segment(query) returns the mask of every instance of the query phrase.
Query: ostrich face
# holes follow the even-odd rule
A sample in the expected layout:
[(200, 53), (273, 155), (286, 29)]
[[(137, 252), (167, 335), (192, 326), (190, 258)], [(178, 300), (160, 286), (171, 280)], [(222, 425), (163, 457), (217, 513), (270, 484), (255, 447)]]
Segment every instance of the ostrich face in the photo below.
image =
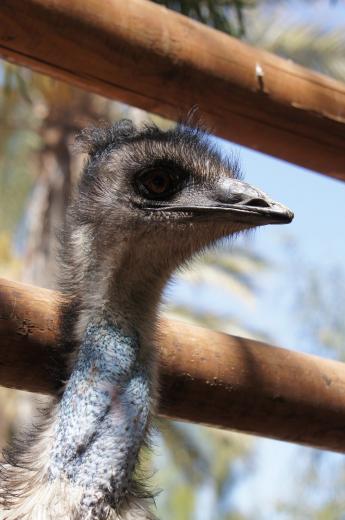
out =
[(135, 190), (137, 194), (135, 206), (142, 211), (144, 216), (153, 220), (157, 218), (170, 221), (174, 225), (186, 222), (213, 222), (214, 224), (231, 225), (232, 229), (252, 227), (269, 224), (281, 224), (291, 222), (293, 216), (292, 212), (282, 205), (272, 200), (263, 192), (238, 179), (234, 175), (234, 168), (230, 165), (222, 169), (219, 164), (217, 169), (213, 171), (208, 170), (208, 164), (201, 170), (185, 169), (172, 162), (158, 161), (136, 173), (134, 180)]
[(282, 205), (272, 200), (264, 193), (240, 180), (239, 166), (236, 160), (222, 158), (203, 131), (180, 126), (164, 132), (152, 125), (140, 130), (136, 129), (130, 121), (123, 120), (109, 129), (97, 129), (89, 131), (82, 136), (83, 147), (89, 152), (89, 161), (85, 168), (81, 183), (78, 210), (80, 222), (88, 223), (94, 231), (95, 237), (108, 247), (120, 241), (131, 242), (132, 252), (139, 248), (145, 249), (145, 259), (149, 254), (158, 261), (165, 256), (174, 257), (174, 264), (178, 264), (214, 241), (246, 229), (268, 224), (280, 224), (292, 222), (293, 213)]

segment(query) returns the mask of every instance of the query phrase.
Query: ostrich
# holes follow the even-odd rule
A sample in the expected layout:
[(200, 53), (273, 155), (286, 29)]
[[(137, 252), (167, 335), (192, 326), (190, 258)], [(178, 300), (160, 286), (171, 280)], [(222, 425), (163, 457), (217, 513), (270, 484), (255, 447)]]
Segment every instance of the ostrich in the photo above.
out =
[(19, 441), (7, 450), (1, 472), (0, 512), (3, 520), (79, 520), (154, 519), (150, 508), (152, 497), (135, 473), (140, 449), (148, 440), (151, 417), (155, 412), (158, 392), (157, 364), (155, 346), (158, 342), (156, 327), (158, 306), (163, 288), (173, 272), (196, 254), (220, 239), (257, 226), (290, 222), (294, 216), (288, 209), (272, 200), (262, 192), (240, 180), (236, 161), (223, 159), (203, 130), (190, 128), (186, 122), (164, 132), (152, 123), (138, 129), (130, 120), (122, 120), (111, 127), (85, 130), (79, 138), (80, 146), (88, 155), (75, 199), (69, 210), (62, 240), (60, 287), (70, 303), (62, 311), (61, 346), (66, 355), (69, 376), (61, 392), (42, 419), (41, 423), (25, 442)]

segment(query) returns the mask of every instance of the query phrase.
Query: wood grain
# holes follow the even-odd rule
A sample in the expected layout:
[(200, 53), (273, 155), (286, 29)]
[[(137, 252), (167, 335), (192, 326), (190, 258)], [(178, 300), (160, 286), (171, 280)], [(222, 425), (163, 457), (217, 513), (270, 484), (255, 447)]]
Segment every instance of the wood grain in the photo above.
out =
[(1, 0), (0, 5), (0, 56), (75, 85), (176, 120), (197, 103), (201, 113), (216, 135), (322, 173), (345, 180), (345, 85), (273, 55), (253, 48), (237, 40), (146, 0), (103, 0), (27, 0)]
[[(345, 453), (345, 364), (295, 352), (247, 339), (228, 335), (174, 321), (163, 319), (160, 325), (160, 376), (161, 386), (160, 415), (312, 446)], [(64, 363), (56, 345), (61, 297), (59, 293), (0, 279), (0, 384), (12, 388), (25, 389), (33, 392), (52, 393), (57, 391), (64, 376)]]

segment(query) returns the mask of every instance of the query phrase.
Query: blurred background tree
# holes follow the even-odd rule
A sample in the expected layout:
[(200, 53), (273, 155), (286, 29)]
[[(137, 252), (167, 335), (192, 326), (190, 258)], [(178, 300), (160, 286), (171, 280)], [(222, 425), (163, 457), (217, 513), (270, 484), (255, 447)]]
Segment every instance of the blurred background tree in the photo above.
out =
[(311, 19), (310, 15), (311, 7), (316, 9), (322, 5), (328, 4), (330, 9), (336, 4), (338, 0), (285, 0), (278, 2), (274, 0), (157, 0), (157, 2), (228, 34), (242, 39), (253, 45), (293, 60), (300, 64), (332, 76), (338, 79), (345, 79), (344, 51), (345, 47), (345, 14), (342, 25), (333, 27), (325, 24), (323, 19), (315, 17)]
[(245, 11), (255, 6), (258, 2), (255, 0), (167, 0), (156, 0), (156, 3), (162, 4), (185, 15), (197, 20), (212, 27), (236, 37), (242, 37), (246, 34)]
[[(57, 232), (63, 225), (66, 207), (81, 168), (82, 160), (73, 153), (71, 146), (75, 135), (83, 126), (130, 116), (138, 122), (150, 118), (167, 126), (171, 123), (59, 82), (25, 69), (2, 63), (0, 71), (0, 219), (0, 275), (54, 288), (56, 271)], [(159, 456), (153, 462), (159, 470), (156, 482), (166, 490), (157, 499), (160, 516), (165, 519), (228, 520), (245, 519), (228, 500), (237, 481), (252, 468), (253, 445), (249, 437), (168, 421), (160, 421), (160, 434), (157, 438)], [(311, 24), (304, 7), (310, 2), (255, 0), (161, 0), (157, 2), (234, 36), (338, 78), (345, 78), (344, 59), (345, 27), (325, 27), (321, 20)], [(263, 331), (253, 330), (228, 308), (221, 312), (210, 304), (206, 309), (199, 309), (197, 296), (219, 286), (229, 294), (229, 299), (244, 302), (249, 309), (256, 303), (257, 291), (256, 279), (263, 271), (274, 268), (269, 260), (257, 254), (250, 248), (224, 246), (220, 253), (212, 252), (181, 275), (177, 284), (195, 297), (186, 303), (176, 290), (165, 309), (169, 315), (235, 334), (265, 338)], [(26, 421), (32, 415), (32, 399), (30, 395), (1, 389), (0, 435), (2, 444), (14, 432), (16, 420)], [(302, 309), (307, 310), (303, 326), (308, 328), (308, 316), (324, 313), (325, 295), (320, 292), (320, 277), (318, 272), (303, 291), (312, 301), (300, 300)], [(318, 341), (343, 357), (344, 333), (338, 326), (341, 321), (340, 315), (337, 323), (330, 321), (327, 330), (319, 331)], [(316, 511), (314, 503), (308, 510), (309, 518), (339, 519), (339, 500), (332, 511), (332, 497), (328, 494)], [(314, 457), (305, 467), (305, 473), (301, 481), (304, 490), (317, 485), (314, 472), (320, 460)], [(301, 502), (277, 505), (277, 513), (284, 509), (289, 518), (302, 518)], [(309, 333), (315, 330), (315, 320), (309, 324)], [(339, 468), (338, 477), (342, 483), (343, 477)]]
[[(296, 283), (296, 296), (293, 307), (294, 311), (294, 318), (299, 326), (301, 340), (312, 345), (313, 353), (345, 361), (345, 323), (344, 319), (345, 301), (345, 271), (331, 264), (329, 268), (322, 271), (304, 263), (301, 257), (297, 255), (291, 268), (295, 269), (297, 264), (301, 276)], [(297, 520), (311, 519), (316, 520), (340, 520), (344, 519), (345, 503), (345, 467), (343, 458), (322, 451), (298, 449), (298, 465), (296, 473), (295, 493), (292, 499), (277, 501), (276, 508), (278, 514), (284, 513), (285, 517)]]

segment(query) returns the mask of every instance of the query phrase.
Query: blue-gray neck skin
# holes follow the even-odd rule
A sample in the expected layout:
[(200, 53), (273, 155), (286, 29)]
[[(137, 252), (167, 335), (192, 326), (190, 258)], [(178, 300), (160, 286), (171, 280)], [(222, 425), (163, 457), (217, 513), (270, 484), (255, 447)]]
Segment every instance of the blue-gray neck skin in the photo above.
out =
[(118, 507), (131, 485), (133, 470), (137, 461), (138, 453), (147, 432), (150, 410), (150, 379), (146, 368), (139, 361), (140, 346), (138, 337), (126, 335), (112, 321), (108, 316), (102, 316), (89, 322), (85, 330), (75, 362), (72, 373), (60, 402), (49, 466), (49, 480), (64, 479), (84, 490), (80, 507), (89, 510), (98, 501), (101, 493), (111, 495), (112, 502)]

